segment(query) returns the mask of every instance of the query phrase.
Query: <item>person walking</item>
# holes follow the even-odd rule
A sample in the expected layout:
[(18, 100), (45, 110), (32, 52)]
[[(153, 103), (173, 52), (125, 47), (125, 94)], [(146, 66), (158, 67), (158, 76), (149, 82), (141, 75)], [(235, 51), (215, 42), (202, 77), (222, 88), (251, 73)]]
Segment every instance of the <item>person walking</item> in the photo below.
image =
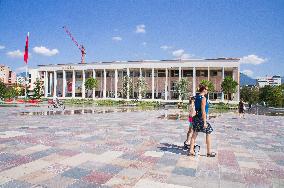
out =
[(244, 118), (244, 112), (245, 108), (244, 104), (243, 99), (241, 99), (238, 106), (239, 113), (239, 117), (242, 118)]
[(208, 87), (207, 87), (203, 85), (199, 85), (199, 90), (200, 94), (196, 96), (195, 101), (195, 108), (196, 114), (193, 118), (193, 134), (191, 138), (189, 156), (195, 156), (194, 147), (198, 132), (202, 132), (206, 134), (207, 158), (208, 157), (215, 157), (216, 153), (211, 151), (211, 139), (210, 135), (213, 131), (213, 129), (209, 123), (208, 124), (207, 120), (209, 109), (209, 104), (207, 98), (205, 97), (208, 93)]

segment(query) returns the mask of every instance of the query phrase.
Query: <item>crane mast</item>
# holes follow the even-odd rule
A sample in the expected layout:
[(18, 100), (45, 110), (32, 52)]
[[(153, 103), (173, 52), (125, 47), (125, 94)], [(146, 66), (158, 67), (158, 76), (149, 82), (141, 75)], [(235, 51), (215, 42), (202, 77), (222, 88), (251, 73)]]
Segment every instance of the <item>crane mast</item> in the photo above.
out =
[(81, 63), (84, 64), (85, 62), (85, 56), (86, 52), (85, 49), (83, 45), (79, 45), (75, 38), (74, 38), (69, 30), (68, 30), (66, 26), (63, 26), (63, 28), (67, 34), (68, 34), (71, 39), (79, 49), (81, 52)]

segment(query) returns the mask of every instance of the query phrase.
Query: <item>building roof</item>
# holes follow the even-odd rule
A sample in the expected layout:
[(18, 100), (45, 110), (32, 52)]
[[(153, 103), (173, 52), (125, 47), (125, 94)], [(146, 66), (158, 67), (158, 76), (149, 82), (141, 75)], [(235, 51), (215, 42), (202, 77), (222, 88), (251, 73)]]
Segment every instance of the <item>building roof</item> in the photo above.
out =
[(176, 63), (195, 62), (199, 62), (218, 61), (228, 61), (237, 62), (241, 59), (237, 58), (225, 58), (221, 57), (223, 58), (202, 59), (181, 59), (183, 60), (177, 59), (173, 59), (155, 60), (137, 60), (119, 61), (110, 61), (92, 62), (83, 64), (81, 63), (73, 63), (57, 64), (39, 65), (38, 66), (40, 67), (51, 66), (74, 65), (92, 65), (112, 64), (122, 64), (129, 63), (133, 64), (152, 63), (158, 62), (161, 63)]

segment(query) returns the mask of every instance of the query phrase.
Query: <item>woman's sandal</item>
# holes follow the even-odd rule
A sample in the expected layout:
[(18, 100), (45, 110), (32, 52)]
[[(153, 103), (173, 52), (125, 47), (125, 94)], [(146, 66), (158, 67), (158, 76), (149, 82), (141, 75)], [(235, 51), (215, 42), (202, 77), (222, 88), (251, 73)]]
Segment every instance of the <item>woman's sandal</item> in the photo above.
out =
[(184, 142), (184, 148), (188, 148), (186, 149), (190, 148), (190, 144), (187, 144), (185, 140)]
[(216, 155), (216, 153), (214, 152), (209, 153), (211, 154), (207, 154), (207, 157), (215, 157)]
[(195, 156), (195, 153), (188, 153), (188, 156)]

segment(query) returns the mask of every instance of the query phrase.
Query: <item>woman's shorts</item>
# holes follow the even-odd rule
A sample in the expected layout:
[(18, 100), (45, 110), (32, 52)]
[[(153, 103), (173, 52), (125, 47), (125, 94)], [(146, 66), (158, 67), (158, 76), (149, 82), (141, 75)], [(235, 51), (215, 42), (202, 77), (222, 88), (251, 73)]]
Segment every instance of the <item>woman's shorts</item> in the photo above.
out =
[(213, 129), (211, 125), (209, 124), (211, 123), (206, 122), (207, 124), (207, 128), (204, 128), (204, 122), (202, 118), (197, 116), (194, 116), (193, 119), (193, 130), (197, 132), (202, 132), (207, 134), (211, 134), (209, 133), (213, 132)]

